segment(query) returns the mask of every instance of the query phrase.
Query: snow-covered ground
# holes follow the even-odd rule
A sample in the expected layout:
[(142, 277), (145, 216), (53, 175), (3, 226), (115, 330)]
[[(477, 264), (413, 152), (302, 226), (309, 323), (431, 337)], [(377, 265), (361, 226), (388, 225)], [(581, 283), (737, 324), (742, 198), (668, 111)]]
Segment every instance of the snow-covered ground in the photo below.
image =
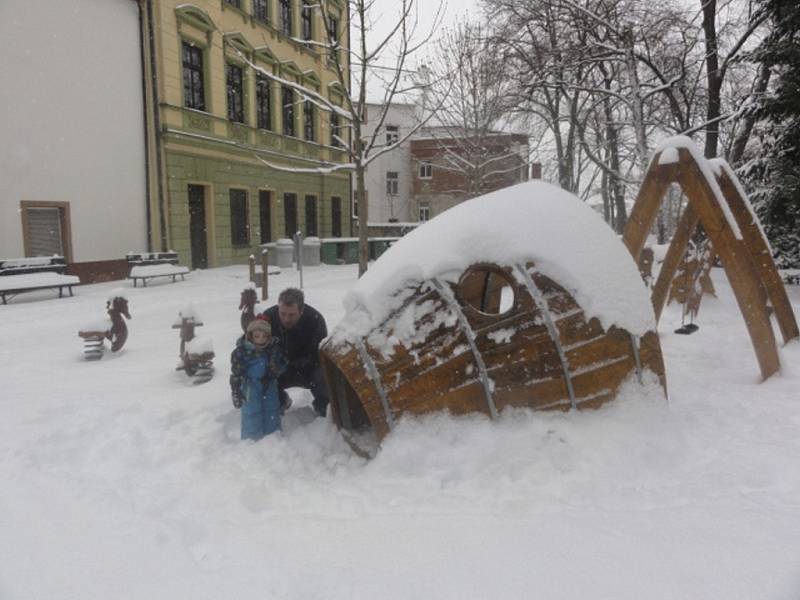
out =
[[(238, 440), (239, 416), (229, 401), (228, 356), (239, 331), (238, 294), (246, 284), (246, 266), (194, 272), (183, 282), (155, 281), (146, 290), (125, 285), (132, 316), (129, 339), (122, 353), (84, 362), (78, 329), (102, 314), (106, 298), (121, 282), (78, 287), (73, 298), (57, 299), (48, 291), (22, 295), (0, 310), (0, 599), (173, 599), (276, 598), (483, 599), (487, 598), (795, 600), (800, 597), (800, 343), (782, 349), (783, 372), (762, 385), (745, 327), (722, 271), (713, 270), (719, 298), (703, 299), (699, 332), (691, 336), (674, 335), (681, 312), (668, 306), (660, 325), (670, 393), (669, 403), (637, 386), (600, 411), (568, 414), (506, 411), (496, 423), (479, 416), (456, 418), (440, 415), (402, 422), (370, 463), (354, 455), (327, 419), (301, 424), (297, 411), (284, 418), (284, 433), (253, 443)], [(177, 371), (178, 332), (170, 327), (188, 300), (206, 323), (197, 331), (215, 342), (217, 373), (210, 383), (196, 387)], [(325, 314), (331, 328), (343, 315), (342, 298), (355, 282), (355, 266), (306, 268), (307, 301)], [(282, 287), (298, 283), (295, 271), (270, 278), (273, 298)], [(789, 288), (796, 313), (800, 313), (800, 288)], [(295, 406), (302, 408), (311, 399), (298, 389)]]

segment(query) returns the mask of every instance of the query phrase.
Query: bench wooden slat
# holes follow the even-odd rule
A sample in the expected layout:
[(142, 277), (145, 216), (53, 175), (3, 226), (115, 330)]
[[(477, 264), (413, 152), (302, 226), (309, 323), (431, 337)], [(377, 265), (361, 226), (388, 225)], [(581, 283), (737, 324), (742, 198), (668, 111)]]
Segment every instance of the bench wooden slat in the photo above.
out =
[(38, 273), (32, 273), (5, 275), (0, 277), (0, 294), (3, 304), (7, 304), (8, 297), (12, 297), (25, 292), (44, 289), (58, 289), (59, 293), (59, 297), (63, 297), (63, 290), (66, 286), (71, 297), (73, 294), (72, 286), (80, 284), (80, 280), (77, 276), (69, 275), (65, 275), (55, 272), (40, 272)]
[(161, 264), (135, 265), (131, 267), (129, 278), (134, 281), (134, 287), (137, 287), (138, 281), (142, 281), (143, 287), (147, 287), (147, 281), (154, 278), (161, 277), (172, 277), (173, 283), (179, 275), (183, 281), (185, 279), (184, 275), (189, 273), (189, 269), (183, 265), (165, 264)]

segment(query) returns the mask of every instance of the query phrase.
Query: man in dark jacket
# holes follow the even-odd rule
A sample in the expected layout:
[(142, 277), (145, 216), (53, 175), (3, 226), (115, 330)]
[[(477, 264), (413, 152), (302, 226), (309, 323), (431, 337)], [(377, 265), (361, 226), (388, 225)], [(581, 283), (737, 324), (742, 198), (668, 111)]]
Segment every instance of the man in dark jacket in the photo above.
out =
[(313, 397), (313, 408), (318, 416), (325, 417), (329, 401), (328, 392), (318, 354), (319, 343), (327, 336), (327, 328), (325, 320), (321, 313), (304, 303), (304, 295), (301, 290), (294, 288), (287, 288), (280, 293), (277, 304), (264, 311), (263, 315), (267, 317), (272, 326), (272, 334), (278, 341), (288, 362), (288, 369), (278, 378), (278, 387), (282, 406), (285, 410), (292, 403), (285, 389), (292, 387), (302, 387), (310, 390)]

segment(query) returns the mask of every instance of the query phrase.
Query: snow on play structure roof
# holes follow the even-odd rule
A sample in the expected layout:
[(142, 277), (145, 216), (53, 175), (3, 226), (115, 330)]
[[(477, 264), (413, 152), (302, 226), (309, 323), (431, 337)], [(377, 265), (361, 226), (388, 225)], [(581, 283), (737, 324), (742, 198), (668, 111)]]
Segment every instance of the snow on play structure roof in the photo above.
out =
[(401, 238), (364, 274), (344, 300), (348, 315), (340, 325), (342, 335), (347, 338), (363, 334), (392, 310), (398, 303), (392, 294), (405, 287), (435, 277), (456, 282), (466, 268), (477, 262), (491, 262), (504, 266), (534, 261), (538, 270), (564, 287), (577, 301), (589, 317), (597, 317), (605, 328), (615, 325), (638, 335), (655, 328), (655, 321), (648, 293), (630, 253), (599, 215), (573, 195), (548, 183), (531, 181), (497, 191), (457, 205)]
[(718, 184), (713, 172), (713, 168), (721, 168), (719, 164), (707, 160), (688, 136), (673, 136), (663, 140), (657, 147), (653, 156), (659, 156), (659, 164), (666, 164), (678, 162), (678, 149), (682, 148), (690, 153), (705, 179), (726, 219), (727, 223), (737, 239), (742, 240), (742, 233)]

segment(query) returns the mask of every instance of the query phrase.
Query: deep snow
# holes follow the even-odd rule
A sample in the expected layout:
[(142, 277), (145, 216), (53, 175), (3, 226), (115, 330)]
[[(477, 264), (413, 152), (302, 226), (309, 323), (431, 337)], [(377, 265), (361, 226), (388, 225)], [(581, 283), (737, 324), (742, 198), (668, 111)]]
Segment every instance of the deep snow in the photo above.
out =
[[(310, 397), (299, 391), (282, 433), (256, 443), (238, 441), (239, 417), (229, 401), (228, 355), (239, 332), (238, 295), (247, 283), (246, 266), (192, 272), (184, 282), (154, 281), (146, 290), (125, 285), (131, 313), (129, 340), (121, 353), (85, 363), (77, 331), (87, 319), (102, 316), (107, 296), (120, 282), (78, 287), (73, 298), (56, 299), (47, 291), (22, 295), (0, 308), (0, 599), (436, 598), (655, 599), (797, 600), (800, 586), (800, 343), (782, 349), (783, 372), (762, 384), (741, 316), (721, 270), (712, 272), (719, 297), (704, 299), (696, 335), (674, 336), (681, 312), (669, 305), (660, 324), (670, 395), (669, 403), (636, 385), (601, 411), (578, 413), (504, 412), (496, 423), (479, 416), (452, 418), (444, 415), (402, 420), (370, 463), (354, 455), (328, 420), (298, 424)], [(216, 376), (209, 384), (194, 387), (176, 367), (179, 338), (171, 325), (187, 302), (192, 302), (206, 324), (196, 332), (214, 341)], [(309, 303), (324, 312), (331, 329), (343, 315), (342, 299), (355, 282), (355, 266), (306, 268), (304, 278)], [(273, 295), (299, 280), (293, 269), (269, 278)], [(797, 314), (800, 310), (800, 289), (788, 290)]]

